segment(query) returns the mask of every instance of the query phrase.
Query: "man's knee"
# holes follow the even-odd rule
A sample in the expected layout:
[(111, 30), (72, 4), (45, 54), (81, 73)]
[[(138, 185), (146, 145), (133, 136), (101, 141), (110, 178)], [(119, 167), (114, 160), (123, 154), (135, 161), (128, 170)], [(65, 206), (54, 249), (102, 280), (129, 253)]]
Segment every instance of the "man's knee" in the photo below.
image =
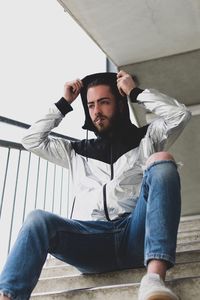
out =
[(32, 210), (27, 216), (26, 220), (32, 219), (30, 220), (32, 221), (34, 220), (38, 221), (38, 219), (43, 218), (43, 216), (45, 212), (45, 211), (38, 209), (34, 209), (36, 210)]
[(24, 225), (26, 226), (37, 227), (48, 222), (51, 216), (52, 215), (47, 212), (39, 209), (35, 209), (29, 213), (27, 217)]
[(146, 165), (147, 167), (153, 163), (160, 160), (171, 160), (175, 161), (174, 157), (168, 152), (162, 151), (164, 152), (157, 152), (151, 155), (147, 160)]

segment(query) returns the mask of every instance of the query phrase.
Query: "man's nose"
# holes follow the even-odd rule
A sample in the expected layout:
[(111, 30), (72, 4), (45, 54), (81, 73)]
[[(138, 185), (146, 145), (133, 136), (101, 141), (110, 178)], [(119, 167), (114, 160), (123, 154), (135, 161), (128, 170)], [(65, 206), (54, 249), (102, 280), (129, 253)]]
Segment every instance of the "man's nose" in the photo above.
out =
[(101, 113), (100, 107), (99, 104), (95, 104), (94, 110), (94, 114), (97, 115), (100, 113)]

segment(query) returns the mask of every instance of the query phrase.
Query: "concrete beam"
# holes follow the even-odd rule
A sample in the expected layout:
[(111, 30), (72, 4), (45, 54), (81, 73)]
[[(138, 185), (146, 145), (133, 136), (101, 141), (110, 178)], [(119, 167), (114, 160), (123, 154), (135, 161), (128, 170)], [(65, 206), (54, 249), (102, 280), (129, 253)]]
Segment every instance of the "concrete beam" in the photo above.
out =
[(180, 54), (162, 58), (152, 60), (125, 66), (120, 66), (119, 69), (123, 69), (132, 74), (135, 74), (138, 78), (141, 88), (155, 88), (175, 98), (179, 101), (187, 105), (187, 106), (200, 104), (199, 88), (200, 68), (200, 50), (196, 50), (189, 52)]

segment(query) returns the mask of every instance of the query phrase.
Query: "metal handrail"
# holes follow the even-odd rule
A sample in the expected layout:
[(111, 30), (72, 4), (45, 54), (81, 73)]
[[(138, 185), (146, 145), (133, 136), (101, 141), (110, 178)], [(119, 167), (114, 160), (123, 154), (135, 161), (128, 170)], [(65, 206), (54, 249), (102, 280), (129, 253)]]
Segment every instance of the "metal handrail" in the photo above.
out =
[(2, 140), (0, 138), (0, 146), (6, 148), (16, 149), (21, 151), (22, 150), (26, 150), (22, 145), (22, 144), (10, 141)]
[[(25, 123), (15, 120), (11, 119), (6, 117), (0, 116), (0, 122), (5, 123), (5, 124), (15, 126), (21, 128), (27, 129), (32, 125)], [(52, 136), (63, 138), (71, 141), (77, 141), (78, 139), (72, 137), (57, 133), (53, 132), (52, 133), (51, 131), (50, 136)]]
[(30, 125), (16, 120), (11, 119), (6, 117), (0, 116), (0, 122), (5, 123), (9, 125), (13, 125), (21, 128), (25, 128), (26, 129), (30, 127)]

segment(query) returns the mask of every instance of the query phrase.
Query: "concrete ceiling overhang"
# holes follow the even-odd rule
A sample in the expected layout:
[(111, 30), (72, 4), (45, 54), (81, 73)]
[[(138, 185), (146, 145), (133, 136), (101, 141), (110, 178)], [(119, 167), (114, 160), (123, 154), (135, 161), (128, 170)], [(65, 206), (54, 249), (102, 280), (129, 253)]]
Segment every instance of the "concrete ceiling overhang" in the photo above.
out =
[(58, 0), (64, 8), (99, 46), (115, 65), (122, 66), (162, 57), (168, 56), (193, 50), (200, 48), (200, 0), (116, 0)]
[[(153, 87), (177, 99), (189, 107), (193, 114), (193, 117), (187, 127), (170, 150), (178, 161), (182, 161), (185, 165), (180, 171), (182, 179), (182, 215), (196, 214), (200, 213), (200, 204), (199, 200), (200, 190), (199, 180), (200, 176), (200, 165), (199, 154), (200, 136), (199, 132), (200, 116), (200, 97), (199, 93), (200, 81), (200, 0), (194, 0), (77, 0), (57, 0), (102, 50), (118, 69), (123, 69), (137, 76), (142, 88), (148, 88)], [(144, 119), (140, 116), (144, 113), (136, 108), (134, 110), (134, 118), (136, 121)], [(112, 70), (112, 63), (108, 69)]]
[(199, 92), (200, 78), (199, 74), (200, 64), (200, 0), (105, 0), (57, 0), (64, 8), (94, 41), (118, 69), (123, 69), (135, 74), (138, 78), (142, 88), (146, 88), (153, 87), (166, 93), (178, 99), (187, 105), (192, 106), (196, 113), (200, 114), (200, 99)]

